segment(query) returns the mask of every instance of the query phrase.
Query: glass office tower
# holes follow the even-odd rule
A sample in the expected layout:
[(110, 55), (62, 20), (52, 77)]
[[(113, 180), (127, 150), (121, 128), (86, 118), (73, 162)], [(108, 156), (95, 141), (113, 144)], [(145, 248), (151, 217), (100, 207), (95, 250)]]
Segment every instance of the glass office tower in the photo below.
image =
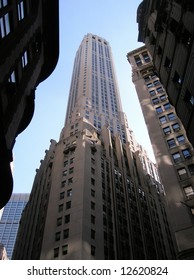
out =
[(2, 215), (0, 218), (0, 243), (2, 243), (6, 249), (8, 258), (11, 259), (14, 246), (16, 238), (20, 220), (22, 213), (23, 210), (29, 198), (29, 194), (25, 194), (15, 193), (14, 195), (13, 193), (9, 201), (2, 211)]

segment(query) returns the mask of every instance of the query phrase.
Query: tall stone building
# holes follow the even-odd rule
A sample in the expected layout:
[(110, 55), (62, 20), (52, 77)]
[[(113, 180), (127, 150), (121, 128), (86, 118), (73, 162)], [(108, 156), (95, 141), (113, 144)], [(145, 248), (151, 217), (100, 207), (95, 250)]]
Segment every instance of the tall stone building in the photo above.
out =
[(132, 68), (132, 80), (135, 85), (137, 93), (149, 134), (157, 164), (161, 179), (164, 186), (169, 209), (170, 219), (172, 225), (178, 249), (178, 257), (185, 259), (189, 258), (194, 259), (194, 153), (193, 148), (187, 138), (186, 133), (181, 121), (176, 114), (175, 109), (170, 103), (164, 87), (160, 81), (153, 65), (151, 57), (146, 47), (144, 46), (128, 53), (127, 56)]
[(12, 152), (15, 142), (17, 136), (24, 131), (31, 121), (33, 117), (35, 104), (35, 91), (38, 85), (46, 79), (53, 71), (57, 63), (59, 52), (59, 25), (58, 0), (52, 0), (48, 1), (44, 0), (0, 0), (0, 94), (0, 176), (1, 180), (0, 189), (0, 208), (4, 207), (9, 200), (13, 190), (13, 182), (10, 164), (13, 161)]
[(150, 161), (144, 149), (135, 141), (132, 131), (129, 129), (125, 115), (122, 110), (117, 82), (110, 45), (104, 38), (88, 33), (84, 38), (76, 54), (69, 97), (65, 123), (58, 142), (53, 140), (37, 172), (29, 201), (24, 211), (14, 253), (14, 259), (167, 259), (176, 258), (173, 241), (166, 213), (165, 194), (159, 179), (156, 166)]
[(139, 27), (139, 33), (138, 40), (145, 43), (153, 59), (154, 66), (159, 76), (161, 81), (165, 88), (170, 102), (175, 108), (176, 112), (182, 123), (186, 131), (188, 139), (194, 147), (194, 65), (193, 61), (194, 53), (194, 0), (157, 0), (144, 0), (139, 6), (137, 13), (137, 19)]

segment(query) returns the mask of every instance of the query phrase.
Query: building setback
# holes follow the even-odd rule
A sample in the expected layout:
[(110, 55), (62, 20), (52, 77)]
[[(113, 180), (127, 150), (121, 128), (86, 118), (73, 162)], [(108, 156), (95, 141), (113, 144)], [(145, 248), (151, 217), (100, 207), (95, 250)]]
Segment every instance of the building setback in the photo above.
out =
[(194, 146), (194, 65), (193, 61), (194, 45), (194, 0), (161, 0), (157, 1), (153, 0), (144, 0), (139, 6), (137, 13), (137, 19), (139, 27), (139, 33), (138, 40), (145, 43), (153, 59), (154, 66), (159, 76), (161, 81), (165, 88), (170, 102), (175, 108), (177, 114), (186, 130), (187, 136), (192, 145)]
[(15, 193), (14, 195), (13, 193), (9, 201), (3, 209), (1, 218), (0, 219), (0, 243), (2, 243), (6, 250), (8, 258), (11, 259), (16, 238), (20, 220), (22, 212), (27, 203), (29, 198), (29, 194), (25, 194)]
[(135, 86), (146, 124), (151, 141), (158, 168), (161, 179), (164, 186), (167, 200), (171, 223), (172, 224), (178, 250), (178, 257), (181, 259), (194, 259), (194, 153), (193, 148), (187, 138), (185, 130), (180, 120), (177, 116), (174, 108), (168, 100), (168, 96), (155, 71), (150, 54), (145, 46), (144, 46), (126, 54), (132, 69), (132, 79)]
[(169, 259), (176, 258), (173, 241), (166, 213), (165, 193), (159, 179), (156, 166), (149, 159), (144, 149), (135, 141), (132, 131), (129, 129), (125, 115), (122, 110), (111, 50), (109, 43), (104, 38), (88, 33), (84, 38), (76, 54), (69, 97), (65, 123), (58, 142), (51, 140), (51, 144), (37, 171), (29, 201), (24, 211), (14, 251), (14, 259), (92, 259)]
[(10, 162), (12, 162), (12, 151), (17, 135), (23, 131), (29, 124), (33, 116), (34, 110), (35, 88), (50, 75), (54, 69), (58, 60), (59, 48), (58, 0), (52, 0), (48, 3), (44, 0), (24, 0), (0, 0), (0, 93), (0, 179), (1, 177), (0, 191), (1, 195), (0, 200), (0, 208), (6, 205), (11, 196), (13, 188), (13, 181), (10, 166)]

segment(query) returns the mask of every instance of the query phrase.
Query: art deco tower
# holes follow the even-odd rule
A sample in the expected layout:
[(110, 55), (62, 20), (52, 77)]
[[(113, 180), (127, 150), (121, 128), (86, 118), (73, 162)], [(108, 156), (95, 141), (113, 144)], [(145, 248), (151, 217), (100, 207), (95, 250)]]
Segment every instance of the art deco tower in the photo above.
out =
[(175, 257), (173, 241), (171, 235), (165, 208), (164, 192), (158, 176), (156, 167), (149, 159), (145, 151), (135, 140), (132, 132), (128, 127), (126, 118), (122, 110), (110, 46), (106, 40), (88, 33), (84, 38), (76, 54), (65, 123), (58, 142), (52, 140), (51, 145), (37, 172), (28, 205), (24, 211), (14, 253), (14, 259), (170, 259)]

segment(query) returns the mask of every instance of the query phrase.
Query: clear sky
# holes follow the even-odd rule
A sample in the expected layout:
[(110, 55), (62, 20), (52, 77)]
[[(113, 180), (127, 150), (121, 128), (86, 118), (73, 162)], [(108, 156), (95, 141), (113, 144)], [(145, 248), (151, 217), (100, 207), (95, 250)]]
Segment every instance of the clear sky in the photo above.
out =
[(147, 149), (149, 155), (153, 160), (153, 154), (141, 110), (133, 83), (131, 77), (131, 68), (126, 57), (127, 53), (143, 45), (137, 42), (138, 28), (136, 21), (136, 13), (138, 5), (143, 1), (139, 0), (98, 0), (94, 1), (88, 0), (59, 0), (60, 10), (60, 52), (58, 64), (50, 77), (39, 85), (36, 90), (35, 111), (33, 118), (27, 129), (17, 137), (14, 149), (14, 193), (19, 192), (30, 192), (36, 172), (35, 171), (40, 165), (40, 160), (44, 158), (45, 154), (45, 150), (49, 148), (51, 139), (58, 141), (61, 130), (64, 124), (68, 97), (74, 60), (76, 52), (84, 36), (88, 33), (94, 34), (104, 38), (109, 42), (112, 50), (120, 92), (123, 109), (127, 116), (129, 126), (133, 131), (138, 142)]

